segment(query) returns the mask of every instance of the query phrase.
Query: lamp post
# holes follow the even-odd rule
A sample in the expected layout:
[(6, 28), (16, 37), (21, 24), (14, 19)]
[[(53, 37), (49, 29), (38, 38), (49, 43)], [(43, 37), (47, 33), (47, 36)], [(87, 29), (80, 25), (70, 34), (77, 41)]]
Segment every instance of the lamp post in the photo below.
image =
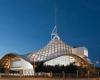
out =
[(96, 64), (97, 66), (100, 62), (98, 60), (94, 62), (94, 70), (96, 75), (97, 73), (97, 77), (99, 77), (99, 72), (100, 71), (96, 70)]
[(96, 64), (100, 64), (99, 63), (98, 59), (97, 61), (95, 61), (93, 65), (94, 65), (94, 72), (96, 68)]
[(36, 65), (34, 60), (33, 63), (34, 74), (35, 76), (35, 69)]
[(100, 63), (97, 59), (96, 64), (98, 65)]
[[(99, 63), (98, 59), (96, 62), (97, 66)], [(97, 75), (99, 78), (99, 72), (98, 70)]]
[[(0, 73), (0, 79), (1, 77), (1, 72)], [(1, 70), (1, 66), (0, 69)]]

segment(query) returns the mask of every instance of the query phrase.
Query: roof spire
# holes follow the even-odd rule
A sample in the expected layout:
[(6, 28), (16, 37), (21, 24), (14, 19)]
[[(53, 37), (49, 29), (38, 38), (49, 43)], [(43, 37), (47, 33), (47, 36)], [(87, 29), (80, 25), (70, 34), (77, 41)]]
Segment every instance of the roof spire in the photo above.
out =
[(57, 26), (57, 8), (55, 6), (54, 13), (54, 18), (55, 26)]
[(53, 30), (52, 31), (51, 35), (51, 39), (54, 38), (60, 39), (58, 35), (57, 26), (57, 8), (55, 6), (54, 15), (54, 23), (55, 25)]

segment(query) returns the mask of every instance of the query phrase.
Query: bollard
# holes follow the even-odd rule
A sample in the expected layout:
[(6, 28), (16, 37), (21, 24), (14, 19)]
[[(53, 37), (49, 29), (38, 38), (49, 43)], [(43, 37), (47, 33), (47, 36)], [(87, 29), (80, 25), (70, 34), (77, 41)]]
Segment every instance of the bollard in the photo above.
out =
[(1, 77), (1, 72), (0, 74), (0, 79)]
[(88, 78), (89, 80), (90, 73), (88, 70)]
[(63, 73), (63, 79), (65, 79), (65, 72), (63, 70), (62, 75)]
[(70, 79), (70, 72), (68, 75)]
[(98, 73), (98, 78), (99, 76), (99, 71)]
[(77, 69), (77, 80), (78, 80), (79, 75), (79, 71)]

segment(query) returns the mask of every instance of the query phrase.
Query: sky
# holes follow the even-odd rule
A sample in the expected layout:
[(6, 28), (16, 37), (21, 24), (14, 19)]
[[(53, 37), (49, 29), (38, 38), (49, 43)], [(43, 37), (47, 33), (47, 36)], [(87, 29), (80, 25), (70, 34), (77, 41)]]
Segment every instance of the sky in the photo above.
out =
[(98, 60), (100, 61), (100, 19), (100, 0), (0, 0), (0, 55), (1, 57), (8, 53), (13, 52), (22, 55), (27, 54), (27, 53), (36, 51), (40, 49), (46, 45), (50, 40), (51, 39), (50, 36), (55, 24), (54, 23), (54, 12), (55, 5), (56, 3), (57, 12), (57, 16), (56, 14), (57, 20), (58, 33), (61, 39), (66, 43), (72, 46), (74, 46), (79, 47), (84, 46), (88, 49), (89, 53), (89, 57), (94, 63), (97, 59)]

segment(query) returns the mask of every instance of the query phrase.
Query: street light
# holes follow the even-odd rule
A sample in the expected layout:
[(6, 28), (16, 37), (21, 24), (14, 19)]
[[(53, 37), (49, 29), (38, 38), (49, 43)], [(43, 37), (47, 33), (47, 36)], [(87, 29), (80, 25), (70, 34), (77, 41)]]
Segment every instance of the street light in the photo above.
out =
[(95, 70), (96, 64), (99, 64), (100, 62), (98, 60), (94, 62), (94, 72)]
[(100, 62), (98, 60), (94, 62), (94, 70), (98, 77), (99, 77), (99, 72), (100, 71), (96, 70), (96, 64), (97, 66)]
[[(96, 64), (99, 64), (100, 62), (98, 61), (96, 61)], [(97, 73), (97, 74), (99, 78), (99, 70)]]
[(99, 64), (99, 61), (97, 59), (96, 64)]

